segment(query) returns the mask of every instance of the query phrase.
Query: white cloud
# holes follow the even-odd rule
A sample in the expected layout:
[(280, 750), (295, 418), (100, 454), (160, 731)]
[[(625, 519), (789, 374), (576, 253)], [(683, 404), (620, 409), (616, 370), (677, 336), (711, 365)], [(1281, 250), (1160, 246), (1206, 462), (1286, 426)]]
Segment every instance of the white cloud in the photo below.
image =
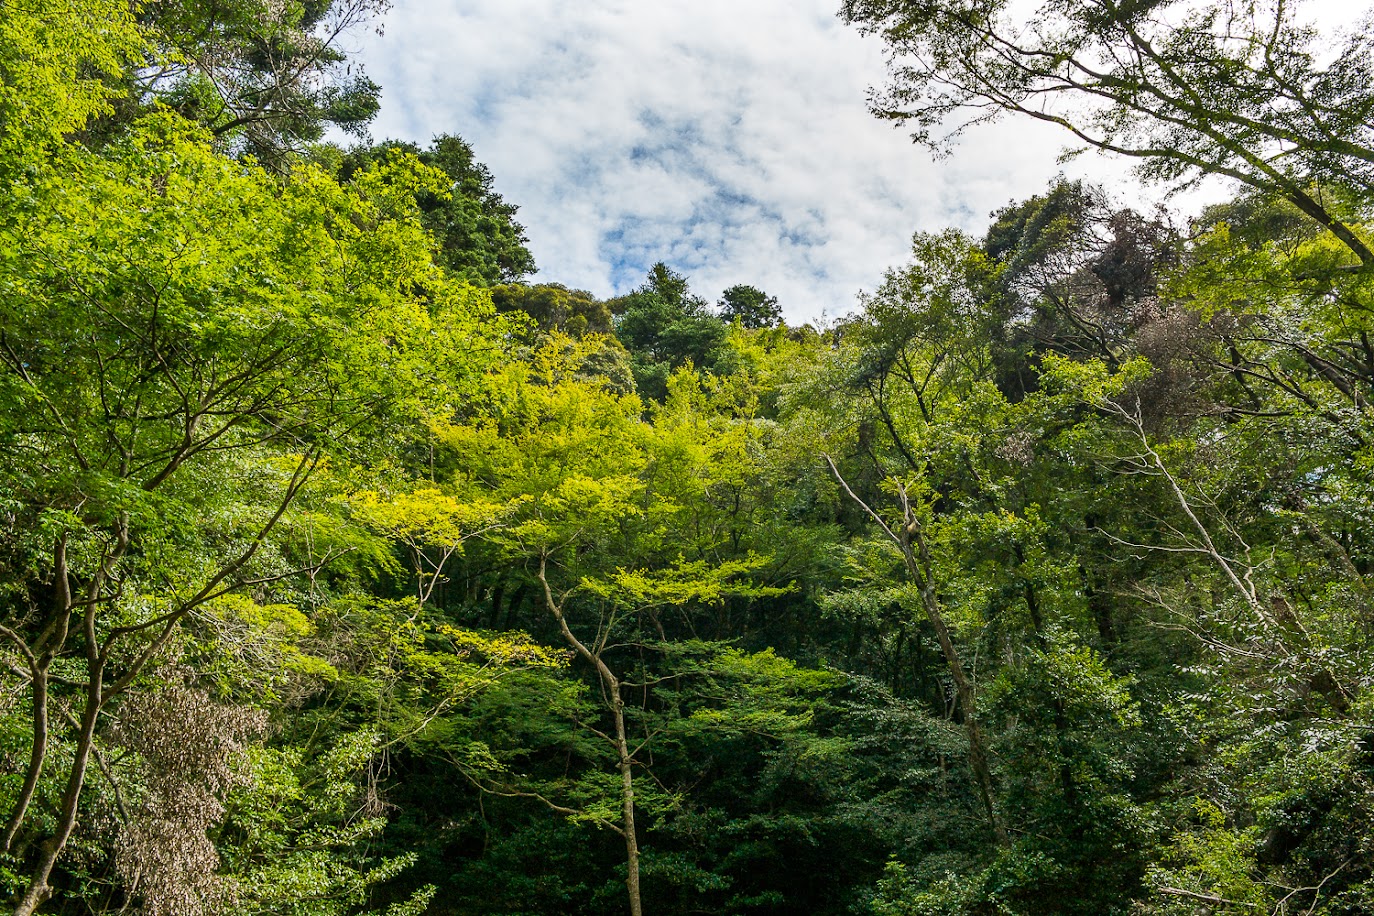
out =
[[(851, 310), (857, 290), (877, 286), (885, 269), (905, 260), (912, 232), (956, 226), (978, 231), (991, 209), (1038, 192), (1057, 171), (1063, 134), (1019, 120), (973, 131), (955, 156), (936, 162), (890, 125), (871, 117), (865, 106), (866, 89), (884, 79), (880, 42), (846, 27), (834, 16), (839, 0), (611, 0), (582, 4), (540, 0), (399, 0), (385, 22), (385, 36), (362, 38), (357, 56), (385, 92), (374, 135), (426, 142), (437, 133), (458, 133), (495, 174), (497, 190), (519, 207), (542, 278), (609, 296), (637, 286), (657, 259), (690, 276), (695, 292), (713, 300), (732, 283), (751, 283), (777, 296), (792, 321)], [(1061, 169), (1068, 174), (1099, 178), (1122, 174), (1120, 165), (1085, 157)]]

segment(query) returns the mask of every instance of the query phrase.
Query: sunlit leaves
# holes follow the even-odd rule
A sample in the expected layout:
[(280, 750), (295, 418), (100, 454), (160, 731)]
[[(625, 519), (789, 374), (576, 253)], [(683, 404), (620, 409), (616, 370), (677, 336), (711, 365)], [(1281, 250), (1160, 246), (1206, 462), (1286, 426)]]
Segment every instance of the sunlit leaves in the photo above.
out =
[(134, 19), (135, 7), (119, 0), (37, 0), (24, 4), (23, 10), (9, 8), (0, 19), (0, 158), (0, 178), (9, 178), (14, 167), (27, 160), (40, 157), (63, 135), (81, 129), (94, 116), (106, 111), (116, 92), (108, 81), (124, 71), (145, 46)]

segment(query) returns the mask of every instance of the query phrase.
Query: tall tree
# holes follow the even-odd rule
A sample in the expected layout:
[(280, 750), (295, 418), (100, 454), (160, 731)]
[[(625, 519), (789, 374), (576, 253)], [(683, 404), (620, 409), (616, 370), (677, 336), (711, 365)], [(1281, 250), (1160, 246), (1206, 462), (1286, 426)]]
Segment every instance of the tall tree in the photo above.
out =
[(423, 214), (422, 221), (439, 244), (438, 260), (458, 277), (475, 284), (486, 286), (517, 281), (535, 271), (535, 261), (526, 246), (525, 230), (514, 218), (518, 209), (493, 189), (494, 178), (487, 166), (477, 160), (471, 145), (456, 135), (438, 135), (427, 149), (395, 140), (353, 149), (345, 158), (339, 175), (345, 180), (366, 164), (382, 161), (399, 153), (410, 155), (443, 173), (450, 181), (443, 193), (421, 192), (417, 198)]
[(666, 264), (659, 262), (652, 267), (644, 284), (633, 292), (608, 304), (616, 315), (616, 335), (630, 353), (638, 390), (646, 400), (662, 401), (667, 395), (669, 375), (688, 361), (698, 369), (712, 369), (725, 355), (726, 326), (719, 318), (709, 313), (706, 301), (690, 291), (688, 278), (671, 270)]
[(1353, 225), (1358, 218), (1320, 188), (1326, 185), (1374, 190), (1374, 92), (1374, 44), (1366, 30), (1353, 30), (1338, 47), (1327, 49), (1319, 32), (1298, 20), (1299, 4), (1273, 0), (1197, 5), (1176, 0), (1142, 3), (1101, 0), (1072, 4), (1042, 2), (1032, 11), (1007, 0), (845, 0), (841, 16), (864, 31), (881, 35), (892, 53), (889, 86), (871, 101), (876, 114), (914, 125), (916, 140), (939, 146), (952, 135), (941, 135), (950, 116), (968, 116), (952, 133), (1009, 112), (1063, 126), (1078, 143), (1139, 160), (1141, 173), (1152, 180), (1188, 184), (1207, 176), (1223, 176), (1286, 199), (1339, 238), (1361, 266), (1374, 266), (1374, 253)]
[[(3, 212), (0, 374), (0, 472), (16, 535), (4, 548), (4, 613), (0, 634), (15, 657), (32, 720), (26, 774), (6, 813), (1, 849), (21, 861), (29, 877), (15, 913), (28, 916), (52, 893), (51, 879), (77, 825), (97, 737), (111, 712), (174, 647), (185, 622), (215, 598), (291, 576), (268, 545), (327, 454), (344, 463), (361, 457), (383, 425), (420, 423), (430, 410), (442, 411), (474, 376), (479, 317), (490, 314), (489, 303), (448, 282), (426, 255), (427, 241), (405, 182), (395, 174), (363, 173), (347, 188), (309, 169), (288, 183), (220, 157), (176, 116), (162, 115), (95, 155), (75, 146), (45, 169), (30, 171)], [(62, 782), (52, 810), (44, 810), (38, 786), (53, 769)], [(442, 180), (416, 163), (397, 162), (421, 186)], [(70, 705), (73, 722), (53, 718)]]
[(752, 286), (741, 284), (730, 287), (724, 291), (718, 304), (721, 317), (728, 322), (738, 320), (746, 329), (758, 329), (776, 326), (781, 319), (782, 315), (777, 299)]
[(281, 169), (332, 126), (361, 137), (379, 108), (380, 89), (342, 49), (342, 43), (349, 35), (389, 8), (389, 0), (290, 0), (267, 4), (254, 0), (163, 0), (143, 5), (139, 14), (153, 43), (146, 62), (127, 76), (133, 114), (160, 103), (210, 130), (221, 147), (236, 154), (249, 155), (270, 168)]

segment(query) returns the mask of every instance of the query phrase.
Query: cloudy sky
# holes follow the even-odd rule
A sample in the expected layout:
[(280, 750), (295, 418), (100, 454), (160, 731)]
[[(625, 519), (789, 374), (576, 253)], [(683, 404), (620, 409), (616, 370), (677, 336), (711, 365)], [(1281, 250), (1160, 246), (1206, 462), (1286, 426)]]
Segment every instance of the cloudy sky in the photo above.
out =
[(994, 208), (1040, 191), (1057, 172), (1102, 180), (1123, 174), (1121, 165), (1086, 155), (1062, 165), (1056, 160), (1065, 138), (1052, 128), (1016, 120), (969, 133), (954, 156), (936, 161), (898, 129), (868, 114), (865, 90), (883, 81), (884, 67), (879, 39), (862, 37), (835, 18), (839, 0), (437, 0), (396, 0), (381, 35), (355, 35), (353, 50), (385, 94), (373, 135), (425, 142), (440, 132), (461, 134), (494, 173), (498, 191), (517, 206), (540, 270), (536, 277), (608, 296), (635, 288), (658, 259), (690, 277), (693, 290), (714, 302), (725, 287), (746, 282), (776, 295), (793, 322), (843, 314), (852, 309), (858, 290), (875, 288), (886, 269), (904, 261), (912, 232), (955, 226), (979, 232)]

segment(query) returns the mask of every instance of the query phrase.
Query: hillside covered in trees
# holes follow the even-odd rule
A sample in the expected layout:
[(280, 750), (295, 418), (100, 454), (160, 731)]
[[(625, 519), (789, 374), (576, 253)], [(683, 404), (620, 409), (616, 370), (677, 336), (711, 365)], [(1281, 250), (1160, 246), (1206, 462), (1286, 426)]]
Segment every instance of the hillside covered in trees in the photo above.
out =
[(839, 15), (889, 49), (891, 80), (870, 102), (930, 147), (991, 116), (1053, 120), (1075, 143), (1137, 161), (1141, 181), (1176, 189), (1214, 176), (1230, 180), (1234, 199), (1197, 215), (1134, 207), (1086, 183), (1060, 180), (994, 212), (984, 232), (917, 234), (908, 259), (825, 327), (784, 323), (782, 302), (748, 283), (705, 294), (662, 262), (630, 294), (606, 299), (533, 276), (524, 230), (456, 125), (436, 125), (428, 147), (367, 138), (380, 93), (335, 40), (381, 12), (379, 0), (30, 0), (0, 3), (0, 898), (13, 914), (344, 916), (803, 916), (1352, 916), (1374, 913), (1374, 88), (1374, 43), (1361, 28), (1333, 47), (1282, 2), (846, 0)]

